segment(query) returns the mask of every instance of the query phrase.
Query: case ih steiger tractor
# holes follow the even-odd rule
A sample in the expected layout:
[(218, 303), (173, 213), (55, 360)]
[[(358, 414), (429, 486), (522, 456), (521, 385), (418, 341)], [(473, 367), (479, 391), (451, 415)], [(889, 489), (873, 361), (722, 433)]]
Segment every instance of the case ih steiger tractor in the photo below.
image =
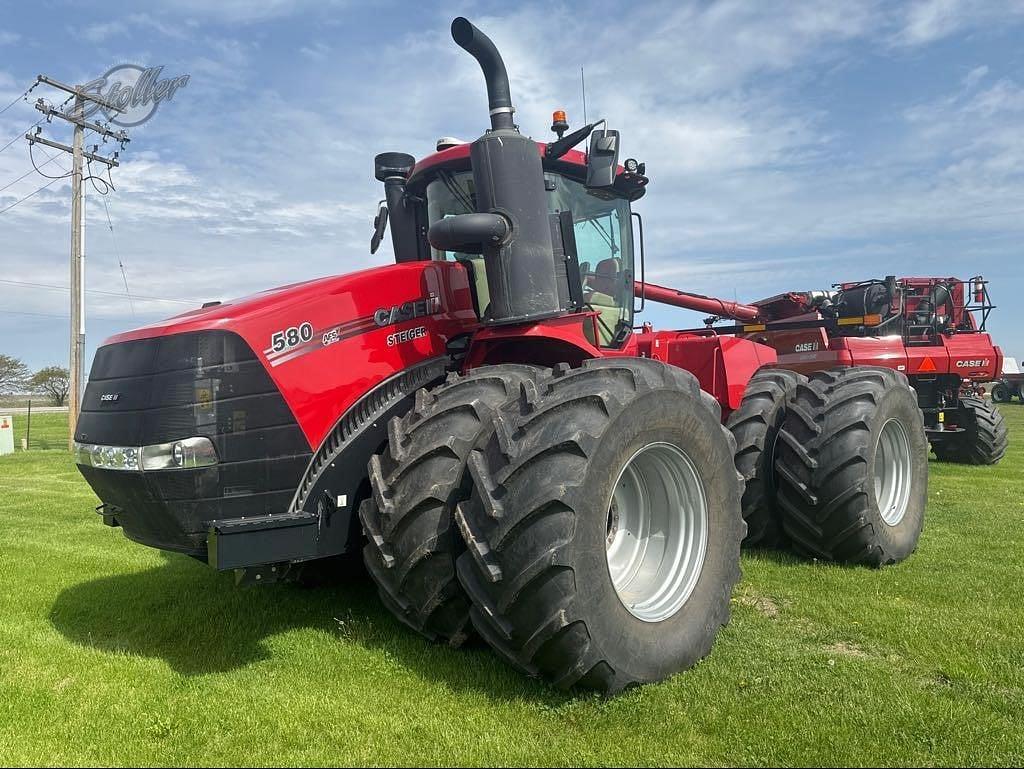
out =
[[(492, 42), (464, 18), (452, 23), (453, 39), (478, 60), (486, 79), (491, 128), (471, 144), (454, 144), (420, 161), (399, 152), (377, 156), (376, 175), (386, 190), (370, 249), (377, 248), (389, 220), (396, 264), (289, 286), (205, 308), (114, 337), (97, 351), (75, 437), (77, 465), (100, 499), (103, 519), (139, 543), (187, 554), (251, 582), (280, 579), (307, 563), (360, 549), (384, 603), (401, 621), (427, 638), (458, 645), (474, 631), (517, 668), (562, 687), (583, 686), (607, 692), (664, 678), (706, 656), (728, 613), (746, 527), (741, 513), (742, 479), (734, 467), (736, 442), (721, 420), (739, 407), (752, 376), (778, 359), (773, 348), (746, 339), (633, 328), (634, 294), (644, 288), (642, 225), (630, 207), (646, 190), (645, 168), (631, 159), (618, 165), (619, 135), (599, 121), (569, 133), (564, 114), (555, 113), (556, 141), (538, 144), (516, 128), (505, 67)], [(926, 436), (916, 399), (904, 375), (888, 369), (853, 367), (803, 378), (777, 472), (792, 498), (793, 514), (814, 528), (807, 547), (827, 558), (877, 566), (905, 558), (918, 542), (927, 495)], [(757, 382), (800, 377), (774, 368)], [(571, 149), (588, 139), (587, 154)]]
[[(904, 373), (915, 390), (930, 445), (939, 460), (980, 465), (997, 464), (1005, 454), (1009, 436), (1002, 415), (984, 397), (983, 383), (994, 380), (1004, 370), (1002, 353), (985, 330), (987, 318), (993, 309), (985, 280), (979, 276), (966, 281), (951, 278), (890, 278), (838, 284), (831, 291), (789, 292), (747, 305), (685, 294), (678, 297), (687, 308), (710, 312), (706, 333), (732, 333), (776, 349), (779, 367), (793, 373), (766, 370), (757, 374), (741, 407), (731, 415), (729, 424), (740, 445), (737, 466), (747, 479), (744, 506), (749, 529), (746, 544), (779, 545), (786, 534), (803, 550), (809, 527), (792, 513), (794, 498), (783, 477), (776, 499), (774, 483), (770, 482), (772, 457), (759, 455), (760, 447), (745, 459), (742, 448), (756, 445), (765, 421), (781, 424), (782, 414), (776, 414), (796, 392), (802, 376), (839, 367), (882, 366)], [(742, 326), (712, 327), (721, 317), (741, 321)], [(794, 449), (790, 433), (780, 444), (783, 455)]]

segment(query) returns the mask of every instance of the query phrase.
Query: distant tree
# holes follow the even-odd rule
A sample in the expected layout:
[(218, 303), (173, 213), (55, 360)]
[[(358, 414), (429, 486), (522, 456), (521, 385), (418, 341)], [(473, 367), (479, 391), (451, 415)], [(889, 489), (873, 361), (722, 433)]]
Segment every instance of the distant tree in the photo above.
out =
[(27, 385), (30, 374), (28, 367), (19, 359), (6, 355), (0, 354), (0, 394), (17, 394)]
[(70, 390), (70, 382), (69, 371), (63, 367), (51, 366), (40, 370), (31, 377), (30, 384), (33, 391), (50, 397), (55, 405), (64, 406)]

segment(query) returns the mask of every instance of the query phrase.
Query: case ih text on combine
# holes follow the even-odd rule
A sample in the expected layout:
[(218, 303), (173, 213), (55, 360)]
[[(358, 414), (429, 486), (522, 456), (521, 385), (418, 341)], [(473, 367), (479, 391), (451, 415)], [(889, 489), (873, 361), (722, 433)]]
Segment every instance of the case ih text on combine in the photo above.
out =
[[(645, 167), (631, 159), (618, 164), (619, 134), (600, 120), (570, 132), (563, 113), (555, 113), (553, 142), (537, 143), (518, 132), (504, 64), (490, 39), (461, 17), (451, 24), (454, 40), (478, 60), (486, 80), (491, 128), (471, 144), (446, 144), (419, 162), (402, 153), (382, 153), (374, 165), (386, 192), (370, 248), (377, 248), (389, 223), (397, 264), (299, 284), (204, 308), (112, 338), (96, 354), (76, 437), (78, 466), (101, 500), (102, 518), (140, 544), (185, 553), (253, 582), (282, 578), (307, 563), (360, 549), (385, 605), (406, 625), (430, 639), (457, 645), (475, 633), (518, 669), (562, 687), (581, 686), (608, 692), (670, 676), (704, 657), (726, 621), (748, 517), (769, 516), (777, 496), (784, 528), (803, 551), (839, 561), (879, 566), (905, 559), (918, 543), (927, 495), (927, 423), (904, 370), (860, 364), (859, 355), (839, 355), (804, 375), (778, 366), (777, 347), (740, 335), (634, 329), (635, 296), (687, 307), (694, 296), (644, 284), (642, 224), (630, 205), (645, 193)], [(769, 420), (735, 422), (755, 397), (774, 404)]]

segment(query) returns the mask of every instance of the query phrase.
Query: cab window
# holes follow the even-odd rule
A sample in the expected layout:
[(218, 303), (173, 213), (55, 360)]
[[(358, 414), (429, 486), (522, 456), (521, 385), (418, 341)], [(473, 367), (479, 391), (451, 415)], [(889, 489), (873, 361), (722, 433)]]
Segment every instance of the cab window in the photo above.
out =
[[(572, 211), (585, 303), (598, 313), (599, 342), (601, 346), (610, 346), (618, 328), (632, 325), (633, 299), (633, 257), (629, 202), (600, 191), (587, 190), (581, 182), (557, 174), (545, 173), (549, 212)], [(449, 216), (477, 210), (471, 172), (442, 172), (426, 188), (428, 224)], [(430, 248), (434, 260), (457, 260), (466, 264), (473, 274), (480, 312), (485, 312), (489, 301), (483, 257), (479, 255), (444, 251)]]

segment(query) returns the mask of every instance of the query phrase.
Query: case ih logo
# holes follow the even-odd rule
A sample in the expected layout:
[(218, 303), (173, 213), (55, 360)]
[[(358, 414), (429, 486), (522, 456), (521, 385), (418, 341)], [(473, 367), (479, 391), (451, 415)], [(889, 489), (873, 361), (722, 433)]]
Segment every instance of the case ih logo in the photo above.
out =
[(976, 359), (974, 360), (961, 360), (956, 362), (956, 368), (986, 368), (990, 365), (990, 361), (987, 359)]
[(406, 302), (401, 305), (376, 309), (373, 318), (377, 326), (384, 327), (416, 318), (435, 314), (439, 312), (441, 308), (440, 299), (435, 294), (431, 294), (426, 297)]

